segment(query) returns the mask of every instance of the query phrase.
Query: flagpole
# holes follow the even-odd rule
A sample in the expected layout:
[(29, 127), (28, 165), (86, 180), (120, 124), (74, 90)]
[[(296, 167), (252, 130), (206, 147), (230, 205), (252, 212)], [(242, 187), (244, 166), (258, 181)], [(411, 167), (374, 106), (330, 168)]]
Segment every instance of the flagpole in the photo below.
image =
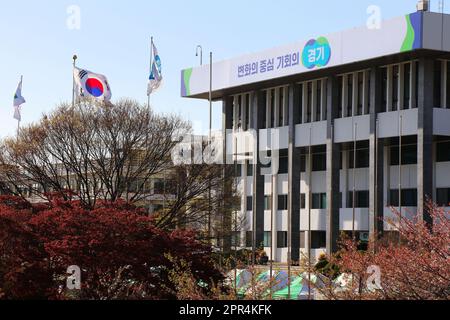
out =
[[(21, 116), (19, 116), (17, 120), (18, 121), (17, 128), (17, 139), (19, 138), (20, 128)], [(23, 87), (23, 74), (21, 77), (20, 86), (21, 84), (21, 90)], [(20, 111), (20, 106), (18, 107), (19, 109)]]
[[(151, 76), (152, 72), (153, 56), (153, 36), (151, 36), (151, 40), (150, 57), (150, 71), (149, 73)], [(148, 92), (148, 110), (150, 114), (150, 108), (151, 110), (150, 104), (151, 96), (151, 92)]]
[[(72, 73), (73, 82), (72, 93), (72, 109), (74, 109), (75, 105), (75, 77), (73, 76), (73, 72)], [(78, 59), (77, 55), (74, 55), (73, 58), (73, 70), (76, 68), (76, 60)]]

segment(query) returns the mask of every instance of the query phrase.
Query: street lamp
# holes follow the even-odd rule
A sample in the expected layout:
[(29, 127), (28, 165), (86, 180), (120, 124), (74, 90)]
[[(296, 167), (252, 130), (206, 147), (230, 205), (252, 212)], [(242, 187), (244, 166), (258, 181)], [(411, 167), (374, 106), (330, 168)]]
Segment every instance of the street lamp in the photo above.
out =
[(204, 64), (203, 63), (203, 52), (201, 44), (200, 46), (199, 44), (196, 48), (196, 57), (199, 57), (200, 55), (200, 65)]

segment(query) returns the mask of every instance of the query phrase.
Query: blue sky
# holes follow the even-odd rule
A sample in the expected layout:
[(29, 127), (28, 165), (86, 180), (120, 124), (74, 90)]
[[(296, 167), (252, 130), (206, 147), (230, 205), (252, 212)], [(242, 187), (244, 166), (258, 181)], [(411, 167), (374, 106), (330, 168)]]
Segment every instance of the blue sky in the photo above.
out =
[[(59, 102), (70, 101), (72, 89), (72, 56), (75, 52), (79, 57), (78, 66), (107, 75), (113, 92), (113, 99), (129, 97), (145, 103), (148, 73), (150, 36), (154, 36), (163, 64), (164, 85), (152, 98), (152, 107), (159, 112), (175, 113), (195, 123), (196, 133), (207, 133), (208, 121), (208, 102), (180, 98), (180, 69), (199, 64), (199, 60), (195, 56), (195, 49), (198, 44), (203, 46), (205, 63), (208, 59), (208, 52), (213, 50), (216, 61), (325, 34), (366, 24), (368, 17), (366, 11), (369, 5), (379, 5), (383, 20), (415, 11), (416, 0), (315, 0), (229, 0), (223, 1), (181, 0), (147, 1), (75, 0), (48, 0), (32, 1), (17, 0), (0, 2), (0, 138), (14, 134), (17, 124), (13, 118), (12, 98), (20, 76), (24, 76), (23, 94), (27, 101), (22, 111), (23, 125), (35, 121), (45, 112), (50, 112)], [(67, 26), (67, 8), (71, 5), (77, 5), (81, 10), (81, 30), (70, 30)], [(221, 128), (221, 104), (214, 104), (214, 128)], [(432, 8), (437, 11), (438, 1), (433, 0)]]

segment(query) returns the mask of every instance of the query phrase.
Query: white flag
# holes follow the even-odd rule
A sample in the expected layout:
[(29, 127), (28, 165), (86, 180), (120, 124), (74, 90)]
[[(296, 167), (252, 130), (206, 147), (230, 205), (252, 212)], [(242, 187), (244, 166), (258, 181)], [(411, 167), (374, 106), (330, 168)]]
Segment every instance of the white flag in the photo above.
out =
[(73, 73), (74, 79), (77, 86), (76, 92), (78, 96), (91, 96), (97, 99), (102, 99), (106, 101), (110, 101), (112, 96), (111, 90), (106, 76), (75, 67)]
[(163, 79), (161, 70), (161, 60), (156, 47), (153, 42), (152, 45), (152, 52), (153, 50), (152, 61), (151, 70), (149, 80), (147, 92), (147, 95), (149, 95), (158, 90), (158, 89), (161, 85)]
[(14, 113), (14, 119), (21, 121), (21, 105), (25, 103), (26, 101), (22, 95), (22, 85), (23, 79), (21, 76), (21, 79), (16, 90), (16, 92), (14, 96), (13, 105), (15, 110)]

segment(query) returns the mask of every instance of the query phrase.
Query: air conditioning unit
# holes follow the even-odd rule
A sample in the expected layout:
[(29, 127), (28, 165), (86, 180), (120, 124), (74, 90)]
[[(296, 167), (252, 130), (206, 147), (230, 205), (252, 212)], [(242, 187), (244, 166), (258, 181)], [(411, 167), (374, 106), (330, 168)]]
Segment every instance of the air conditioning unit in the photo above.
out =
[(360, 235), (360, 241), (367, 242), (369, 241), (370, 237), (370, 233), (368, 232), (361, 232)]
[(420, 0), (417, 5), (417, 11), (429, 11), (430, 7), (429, 0)]

